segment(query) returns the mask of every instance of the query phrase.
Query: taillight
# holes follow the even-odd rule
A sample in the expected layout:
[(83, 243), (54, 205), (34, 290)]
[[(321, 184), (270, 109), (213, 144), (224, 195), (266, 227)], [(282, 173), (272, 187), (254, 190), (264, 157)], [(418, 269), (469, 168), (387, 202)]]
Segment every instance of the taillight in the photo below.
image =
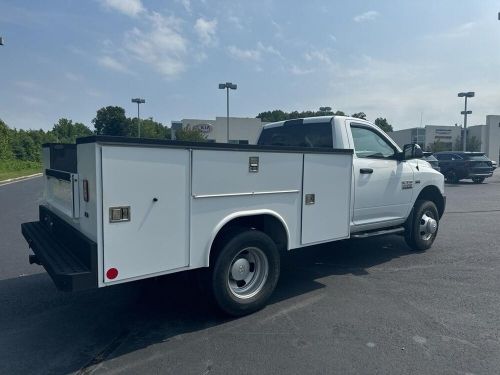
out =
[(85, 202), (88, 202), (89, 200), (88, 182), (88, 181), (89, 180), (85, 179), (83, 181), (83, 197)]

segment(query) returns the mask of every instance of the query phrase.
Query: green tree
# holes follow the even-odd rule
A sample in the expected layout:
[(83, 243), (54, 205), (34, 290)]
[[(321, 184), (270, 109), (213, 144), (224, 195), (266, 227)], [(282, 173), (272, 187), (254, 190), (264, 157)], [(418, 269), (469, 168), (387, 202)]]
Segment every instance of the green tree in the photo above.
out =
[[(154, 121), (152, 118), (147, 118), (149, 119), (140, 120), (141, 128), (141, 138), (149, 138), (170, 139), (170, 129), (163, 125), (162, 123)], [(130, 126), (130, 136), (137, 137), (138, 133), (138, 118), (130, 119), (131, 128)]]
[(118, 106), (108, 106), (102, 108), (98, 110), (96, 116), (92, 121), (96, 130), (96, 133), (100, 135), (127, 136), (129, 136), (131, 131), (131, 120), (126, 117), (124, 109)]
[(51, 131), (57, 142), (64, 143), (75, 143), (76, 138), (91, 135), (92, 131), (88, 127), (81, 123), (74, 123), (70, 120), (62, 118), (53, 126), (52, 131)]
[(180, 129), (175, 132), (175, 136), (176, 140), (181, 141), (206, 142), (206, 135), (205, 135), (198, 129), (187, 126), (187, 127)]
[(281, 110), (266, 111), (259, 113), (256, 117), (260, 119), (265, 122), (274, 122), (283, 121), (291, 119), (312, 117), (321, 116), (330, 116), (332, 115), (345, 116), (345, 113), (343, 111), (339, 111), (333, 112), (330, 107), (321, 107), (319, 111), (313, 111), (309, 110), (298, 112), (300, 111), (285, 112)]
[(31, 161), (40, 161), (40, 149), (41, 143), (37, 144), (30, 135), (28, 131), (20, 130), (14, 132), (13, 142), (12, 143), (12, 152), (15, 158), (22, 160)]
[[(475, 136), (467, 136), (466, 149), (466, 151), (473, 152), (477, 152), (481, 151), (481, 141)], [(460, 137), (457, 137), (455, 140), (453, 149), (459, 151), (463, 150), (463, 146), (462, 141)]]
[(481, 151), (481, 141), (475, 136), (469, 136), (471, 137), (467, 137), (466, 147), (467, 151), (476, 152)]
[(393, 130), (393, 126), (388, 123), (386, 118), (385, 118), (380, 117), (375, 120), (375, 124), (385, 132), (392, 132)]
[(355, 113), (350, 116), (352, 117), (361, 119), (365, 119), (366, 121), (366, 114), (363, 112), (357, 112), (359, 113)]
[(12, 158), (13, 154), (11, 148), (11, 130), (1, 119), (0, 121), (0, 160), (7, 160)]
[(440, 140), (437, 140), (431, 144), (427, 147), (427, 151), (435, 152), (446, 151), (451, 151), (449, 144), (441, 142)]

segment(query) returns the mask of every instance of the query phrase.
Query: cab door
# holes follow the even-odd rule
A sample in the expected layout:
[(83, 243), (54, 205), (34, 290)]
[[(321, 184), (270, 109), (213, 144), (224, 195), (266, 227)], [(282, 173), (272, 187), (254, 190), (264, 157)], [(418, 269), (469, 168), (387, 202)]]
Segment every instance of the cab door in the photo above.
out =
[(355, 152), (353, 162), (354, 190), (354, 204), (353, 221), (355, 225), (366, 225), (387, 222), (405, 220), (411, 208), (414, 180), (413, 171), (409, 163), (396, 160), (398, 150), (377, 128), (366, 123), (350, 122), (350, 129)]

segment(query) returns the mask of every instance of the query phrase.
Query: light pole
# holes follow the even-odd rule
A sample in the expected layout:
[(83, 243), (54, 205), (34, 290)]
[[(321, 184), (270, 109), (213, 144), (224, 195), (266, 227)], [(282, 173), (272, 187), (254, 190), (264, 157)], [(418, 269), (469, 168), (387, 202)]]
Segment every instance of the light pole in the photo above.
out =
[(0, 37), (0, 45), (4, 45), (3, 38), (4, 37)]
[(132, 104), (133, 103), (137, 103), (137, 110), (138, 128), (138, 138), (140, 138), (140, 104), (144, 104), (145, 103), (145, 99), (139, 98), (135, 98), (131, 99)]
[(225, 82), (227, 83), (220, 83), (219, 85), (219, 89), (226, 89), (227, 99), (227, 143), (229, 143), (229, 91), (230, 89), (235, 90), (237, 89), (237, 85), (230, 82)]
[(466, 149), (466, 142), (467, 132), (466, 134), (467, 128), (467, 115), (472, 113), (472, 111), (468, 111), (467, 108), (467, 98), (471, 98), (475, 96), (475, 92), (460, 92), (459, 94), (458, 92), (458, 97), (464, 97), (465, 99), (465, 106), (464, 111), (460, 111), (462, 112), (460, 113), (464, 115), (464, 120), (463, 143), (463, 150), (465, 153)]

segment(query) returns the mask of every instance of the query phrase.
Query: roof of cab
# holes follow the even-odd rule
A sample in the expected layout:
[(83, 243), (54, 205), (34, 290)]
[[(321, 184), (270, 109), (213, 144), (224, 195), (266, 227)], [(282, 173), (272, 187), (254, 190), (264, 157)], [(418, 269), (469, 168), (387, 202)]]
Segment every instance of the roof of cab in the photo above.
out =
[(328, 122), (335, 118), (342, 118), (346, 120), (368, 121), (367, 120), (346, 116), (328, 115), (330, 116), (321, 116), (301, 118), (284, 120), (282, 121), (274, 122), (263, 125), (263, 129), (278, 127), (286, 125), (299, 124), (303, 124), (323, 122)]

